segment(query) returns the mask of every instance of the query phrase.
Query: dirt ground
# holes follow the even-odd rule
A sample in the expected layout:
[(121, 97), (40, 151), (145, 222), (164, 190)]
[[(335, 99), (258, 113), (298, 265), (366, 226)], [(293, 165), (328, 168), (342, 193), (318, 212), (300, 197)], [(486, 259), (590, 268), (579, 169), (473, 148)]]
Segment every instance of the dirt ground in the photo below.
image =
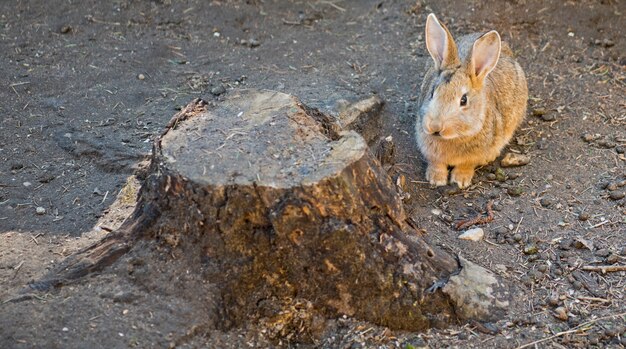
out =
[[(493, 347), (514, 348), (537, 340), (540, 348), (626, 347), (626, 272), (593, 270), (599, 266), (626, 266), (626, 80), (625, 1), (381, 1), (280, 1), (276, 0), (220, 1), (113, 1), (0, 1), (0, 286), (0, 348), (251, 347), (394, 348)], [(225, 329), (204, 315), (216, 311), (210, 285), (167, 274), (177, 261), (162, 261), (163, 276), (152, 281), (141, 277), (141, 262), (129, 262), (137, 276), (133, 282), (115, 276), (129, 271), (120, 267), (58, 290), (14, 298), (17, 291), (72, 253), (105, 235), (128, 215), (138, 183), (126, 180), (140, 169), (155, 137), (179, 107), (197, 97), (218, 102), (228, 91), (243, 87), (268, 88), (296, 95), (308, 105), (332, 112), (340, 99), (352, 101), (378, 94), (384, 99), (384, 134), (394, 136), (397, 163), (388, 170), (392, 176), (405, 175), (406, 209), (424, 231), (430, 243), (460, 255), (499, 274), (517, 291), (509, 316), (487, 326), (473, 323), (415, 333), (393, 331), (349, 318), (329, 319), (322, 334), (299, 342), (254, 323), (245, 328)], [(524, 167), (500, 169), (497, 162), (480, 170), (469, 190), (460, 191), (450, 186), (434, 189), (424, 182), (424, 165), (413, 139), (417, 92), (428, 61), (423, 34), (426, 15), (433, 11), (455, 34), (496, 29), (511, 46), (527, 73), (530, 95), (528, 116), (507, 151), (528, 154), (532, 161)], [(486, 240), (479, 242), (458, 240), (453, 222), (481, 213), (489, 200), (494, 200), (495, 220), (484, 226)]]

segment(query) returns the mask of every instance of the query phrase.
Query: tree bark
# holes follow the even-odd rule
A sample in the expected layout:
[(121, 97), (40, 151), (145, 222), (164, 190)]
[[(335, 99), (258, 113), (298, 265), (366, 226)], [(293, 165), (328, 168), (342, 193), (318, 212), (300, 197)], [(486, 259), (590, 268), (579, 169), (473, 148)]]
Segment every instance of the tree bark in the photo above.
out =
[(120, 229), (97, 244), (73, 256), (61, 268), (30, 287), (44, 289), (104, 268), (122, 255), (146, 244), (136, 244), (139, 240), (151, 242), (188, 261), (208, 281), (221, 287), (225, 314), (233, 325), (241, 324), (255, 314), (268, 318), (293, 300), (305, 300), (326, 317), (346, 315), (396, 329), (417, 330), (444, 324), (464, 316), (449, 295), (459, 293), (457, 289), (444, 293), (439, 290), (460, 270), (460, 261), (453, 256), (428, 246), (416, 230), (407, 223), (402, 203), (392, 183), (359, 134), (343, 130), (339, 122), (305, 106), (292, 96), (272, 91), (239, 90), (213, 108), (201, 100), (194, 101), (175, 116), (155, 143), (148, 175), (140, 192), (136, 210)]

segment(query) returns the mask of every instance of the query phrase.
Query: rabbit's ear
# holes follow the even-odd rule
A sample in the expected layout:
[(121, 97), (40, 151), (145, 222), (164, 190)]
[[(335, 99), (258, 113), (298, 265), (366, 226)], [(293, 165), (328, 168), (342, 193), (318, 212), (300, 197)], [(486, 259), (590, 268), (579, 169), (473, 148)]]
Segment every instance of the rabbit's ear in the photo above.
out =
[(501, 48), (501, 42), (500, 35), (495, 31), (491, 31), (479, 37), (474, 43), (472, 51), (471, 62), (471, 71), (470, 73), (473, 79), (476, 79), (478, 83), (482, 83), (485, 78), (495, 67), (499, 59)]
[(436, 69), (441, 69), (447, 66), (459, 63), (459, 60), (456, 45), (450, 33), (444, 25), (439, 22), (435, 15), (431, 13), (427, 18), (425, 33), (427, 50), (428, 50), (435, 63)]

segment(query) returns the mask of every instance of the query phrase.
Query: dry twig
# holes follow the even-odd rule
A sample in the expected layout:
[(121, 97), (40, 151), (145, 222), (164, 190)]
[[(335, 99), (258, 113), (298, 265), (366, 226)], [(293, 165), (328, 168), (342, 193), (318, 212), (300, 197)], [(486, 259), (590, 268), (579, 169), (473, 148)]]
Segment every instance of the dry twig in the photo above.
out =
[(486, 217), (479, 215), (475, 217), (470, 219), (462, 220), (456, 223), (455, 228), (457, 230), (465, 229), (471, 226), (481, 224), (485, 224), (490, 222), (494, 220), (493, 205), (493, 200), (490, 200), (486, 207), (487, 215)]
[(12, 278), (14, 279), (17, 275), (20, 269), (25, 262), (23, 259), (18, 265), (14, 267), (14, 273)]
[(605, 273), (609, 272), (626, 271), (626, 265), (605, 265), (591, 266), (587, 265), (589, 266), (584, 266), (583, 265), (582, 270), (589, 271), (593, 271)]

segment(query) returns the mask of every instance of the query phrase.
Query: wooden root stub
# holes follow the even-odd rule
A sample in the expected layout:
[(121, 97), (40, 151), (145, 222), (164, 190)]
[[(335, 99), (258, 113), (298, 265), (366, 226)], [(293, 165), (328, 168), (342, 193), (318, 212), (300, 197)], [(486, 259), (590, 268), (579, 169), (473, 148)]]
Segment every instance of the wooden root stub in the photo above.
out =
[[(102, 243), (76, 256), (66, 267), (93, 266), (88, 271), (102, 268), (121, 252), (131, 251), (137, 238), (165, 246), (190, 265), (207, 281), (220, 287), (224, 311), (233, 325), (240, 324), (254, 317), (271, 318), (292, 300), (306, 300), (320, 313), (332, 318), (343, 314), (396, 329), (419, 330), (457, 320), (457, 315), (449, 297), (432, 286), (459, 270), (458, 261), (451, 255), (429, 247), (408, 223), (402, 204), (389, 178), (371, 153), (364, 139), (354, 131), (342, 131), (324, 115), (303, 105), (295, 97), (274, 91), (240, 90), (233, 93), (215, 108), (197, 100), (178, 113), (155, 144), (148, 176), (141, 190), (136, 212), (121, 232), (111, 238), (113, 249), (108, 252)], [(62, 280), (70, 274), (60, 272), (47, 280)], [(110, 256), (104, 263), (96, 262), (103, 256)]]

